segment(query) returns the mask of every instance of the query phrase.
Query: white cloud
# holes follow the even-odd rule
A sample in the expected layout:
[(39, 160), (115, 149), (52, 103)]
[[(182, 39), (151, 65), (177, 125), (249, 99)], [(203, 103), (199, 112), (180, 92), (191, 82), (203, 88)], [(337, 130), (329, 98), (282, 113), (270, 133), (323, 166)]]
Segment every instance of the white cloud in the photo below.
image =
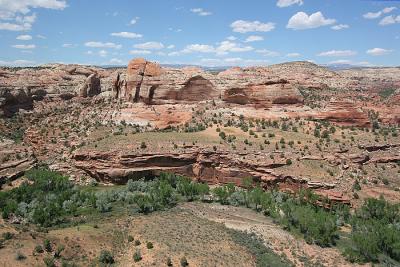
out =
[(68, 6), (67, 5), (66, 1), (54, 0), (2, 0), (0, 3), (0, 11), (3, 15), (8, 13), (12, 18), (13, 14), (19, 13), (26, 14), (30, 12), (31, 8), (40, 8), (53, 9), (57, 9), (61, 10)]
[(381, 48), (372, 48), (374, 49), (370, 49), (365, 52), (368, 54), (374, 56), (380, 56), (389, 54), (394, 50), (390, 50)]
[(230, 36), (225, 39), (232, 41), (234, 41), (238, 39), (234, 36)]
[(134, 45), (134, 48), (136, 48), (144, 50), (159, 50), (164, 48), (164, 45), (162, 43), (158, 42), (145, 42), (147, 43), (143, 43)]
[(213, 46), (201, 44), (193, 44), (186, 46), (184, 50), (181, 52), (188, 53), (194, 52), (207, 53), (211, 53), (215, 52), (215, 48)]
[(341, 59), (343, 60), (337, 60), (329, 62), (328, 64), (350, 64), (353, 62), (349, 60), (345, 60)]
[(17, 40), (21, 40), (25, 41), (32, 40), (32, 36), (30, 35), (20, 35), (16, 37)]
[(356, 55), (357, 53), (356, 51), (348, 50), (332, 50), (330, 51), (322, 52), (317, 55), (320, 56), (337, 57), (343, 57)]
[(134, 39), (135, 38), (140, 38), (144, 36), (141, 34), (134, 33), (130, 32), (118, 32), (116, 33), (111, 33), (111, 36), (119, 37), (124, 38)]
[(21, 60), (8, 61), (4, 61), (0, 60), (0, 65), (7, 66), (29, 66), (34, 65), (35, 61), (25, 60), (23, 60), (19, 59)]
[(140, 18), (138, 17), (136, 17), (132, 19), (129, 24), (132, 25), (136, 24)]
[(113, 58), (111, 59), (110, 59), (109, 63), (112, 64), (117, 64), (118, 65), (123, 63), (123, 61), (117, 58)]
[(263, 23), (259, 21), (250, 21), (238, 20), (233, 22), (230, 26), (233, 30), (235, 32), (243, 33), (252, 32), (267, 32), (271, 31), (275, 28), (275, 24), (271, 22), (265, 23)]
[(55, 9), (62, 10), (67, 6), (66, 1), (52, 0), (1, 0), (0, 3), (0, 20), (0, 30), (19, 31), (26, 31), (31, 29), (33, 24), (36, 19), (36, 14), (30, 14), (31, 9), (38, 8)]
[(64, 48), (71, 48), (76, 46), (76, 45), (68, 43), (66, 43), (61, 46)]
[(133, 50), (129, 51), (129, 54), (134, 55), (142, 55), (151, 54), (151, 51), (145, 50)]
[(175, 52), (171, 52), (166, 55), (170, 56), (179, 56), (181, 53), (177, 51), (173, 51)]
[(390, 13), (391, 12), (396, 9), (398, 9), (395, 7), (387, 7), (377, 12), (369, 12), (364, 14), (363, 17), (366, 19), (375, 19), (380, 17), (384, 14)]
[(28, 44), (30, 45), (13, 45), (12, 47), (16, 48), (17, 49), (34, 49), (37, 47), (33, 44)]
[(258, 41), (262, 41), (265, 39), (261, 36), (253, 35), (249, 36), (248, 36), (245, 41), (246, 42), (253, 42)]
[(300, 30), (317, 28), (323, 26), (334, 24), (337, 21), (334, 19), (329, 19), (325, 18), (323, 14), (319, 11), (319, 12), (314, 13), (309, 16), (305, 13), (303, 12), (299, 12), (294, 15), (290, 18), (288, 22), (287, 27), (288, 28), (296, 30)]
[(37, 35), (36, 37), (40, 39), (47, 39), (45, 36), (41, 35)]
[(262, 54), (263, 56), (267, 56), (272, 57), (278, 56), (280, 55), (279, 52), (269, 50), (265, 49), (259, 49), (261, 50), (257, 50), (254, 52)]
[(245, 52), (254, 50), (254, 48), (250, 46), (243, 46), (239, 44), (230, 41), (225, 41), (219, 42), (217, 47), (211, 46), (212, 45), (198, 44), (192, 44), (185, 47), (182, 51), (184, 53), (190, 53), (194, 52), (205, 53), (215, 53), (218, 55), (224, 55), (229, 53), (230, 52)]
[(89, 47), (98, 48), (109, 48), (120, 49), (122, 46), (123, 45), (117, 44), (110, 42), (105, 43), (101, 42), (90, 41), (85, 43), (85, 46)]
[(379, 23), (379, 25), (384, 26), (393, 24), (398, 23), (400, 23), (400, 16), (399, 14), (396, 18), (396, 16), (390, 15), (391, 16), (387, 16), (383, 18), (382, 19)]
[(98, 54), (99, 54), (100, 57), (107, 57), (108, 53), (106, 50), (100, 50)]
[(285, 56), (288, 57), (299, 57), (302, 55), (298, 53), (289, 53)]
[(236, 43), (229, 41), (222, 41), (219, 45), (215, 50), (216, 53), (220, 55), (226, 54), (229, 52), (245, 52), (254, 50), (254, 48), (250, 46), (242, 46)]
[(207, 16), (212, 15), (212, 12), (206, 11), (204, 9), (200, 8), (194, 8), (189, 10), (191, 11), (191, 12), (199, 15), (200, 16)]
[(175, 48), (175, 45), (169, 45), (168, 44), (167, 49), (171, 49)]
[(337, 24), (339, 25), (335, 25), (331, 27), (331, 29), (336, 30), (340, 30), (349, 28), (349, 25), (345, 24)]
[(301, 5), (303, 5), (303, 0), (278, 0), (277, 5), (277, 6), (282, 8), (283, 7), (287, 7), (292, 5), (297, 4), (300, 6)]

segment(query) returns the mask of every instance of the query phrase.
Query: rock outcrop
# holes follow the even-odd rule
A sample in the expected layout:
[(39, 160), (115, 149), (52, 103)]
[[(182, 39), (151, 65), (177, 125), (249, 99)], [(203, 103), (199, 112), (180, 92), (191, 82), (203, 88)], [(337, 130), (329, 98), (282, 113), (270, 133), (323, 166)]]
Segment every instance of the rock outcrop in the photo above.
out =
[(85, 80), (84, 84), (81, 85), (78, 90), (78, 95), (81, 97), (92, 97), (100, 94), (101, 92), (101, 84), (100, 79), (96, 73), (89, 75), (87, 79)]
[(299, 104), (303, 103), (303, 98), (298, 89), (291, 85), (285, 80), (276, 80), (278, 81), (271, 80), (273, 81), (268, 81), (262, 84), (252, 85), (242, 88), (232, 88), (225, 90), (223, 100), (229, 103), (244, 104), (252, 104), (256, 106), (267, 107), (271, 106), (273, 104)]

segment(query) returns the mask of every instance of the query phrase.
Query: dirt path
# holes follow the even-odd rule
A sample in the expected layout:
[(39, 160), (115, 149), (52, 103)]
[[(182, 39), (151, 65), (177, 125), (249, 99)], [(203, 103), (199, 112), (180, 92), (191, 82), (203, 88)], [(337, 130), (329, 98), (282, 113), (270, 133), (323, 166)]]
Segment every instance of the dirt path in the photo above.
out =
[(239, 207), (224, 206), (217, 204), (189, 203), (185, 203), (181, 208), (191, 211), (194, 215), (205, 218), (212, 221), (222, 223), (228, 228), (256, 233), (264, 240), (266, 244), (270, 247), (279, 255), (284, 254), (296, 266), (327, 266), (331, 267), (338, 266), (356, 266), (356, 265), (348, 263), (336, 248), (324, 248), (314, 245), (309, 245), (303, 240), (295, 237), (291, 234), (284, 230), (278, 225), (273, 223), (271, 219), (261, 214), (245, 208)]

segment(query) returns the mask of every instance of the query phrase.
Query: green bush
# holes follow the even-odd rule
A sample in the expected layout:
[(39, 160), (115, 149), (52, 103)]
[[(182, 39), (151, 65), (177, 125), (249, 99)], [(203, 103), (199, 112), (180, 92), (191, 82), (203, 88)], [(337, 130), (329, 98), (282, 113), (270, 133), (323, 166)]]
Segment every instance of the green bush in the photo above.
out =
[(138, 262), (142, 260), (142, 258), (140, 250), (136, 250), (133, 256), (134, 262)]
[(114, 258), (111, 252), (107, 250), (102, 250), (99, 257), (99, 262), (107, 264), (111, 264), (115, 262)]
[(147, 242), (146, 246), (148, 250), (149, 249), (153, 249), (154, 247), (152, 242)]

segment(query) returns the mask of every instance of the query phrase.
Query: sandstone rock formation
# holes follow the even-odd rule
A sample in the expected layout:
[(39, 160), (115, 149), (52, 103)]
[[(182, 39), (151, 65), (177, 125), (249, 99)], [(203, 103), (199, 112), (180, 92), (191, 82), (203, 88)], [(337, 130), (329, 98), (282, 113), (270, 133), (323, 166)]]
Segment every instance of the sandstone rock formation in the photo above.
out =
[(92, 74), (85, 80), (85, 83), (80, 86), (78, 90), (78, 95), (81, 97), (92, 97), (101, 93), (101, 85), (100, 78), (95, 74), (96, 73)]
[(263, 83), (265, 84), (250, 85), (244, 88), (232, 88), (225, 90), (223, 100), (230, 103), (245, 104), (253, 104), (257, 106), (268, 107), (273, 104), (299, 104), (303, 103), (303, 98), (298, 89), (288, 83), (288, 81), (282, 79), (275, 81), (274, 80)]

